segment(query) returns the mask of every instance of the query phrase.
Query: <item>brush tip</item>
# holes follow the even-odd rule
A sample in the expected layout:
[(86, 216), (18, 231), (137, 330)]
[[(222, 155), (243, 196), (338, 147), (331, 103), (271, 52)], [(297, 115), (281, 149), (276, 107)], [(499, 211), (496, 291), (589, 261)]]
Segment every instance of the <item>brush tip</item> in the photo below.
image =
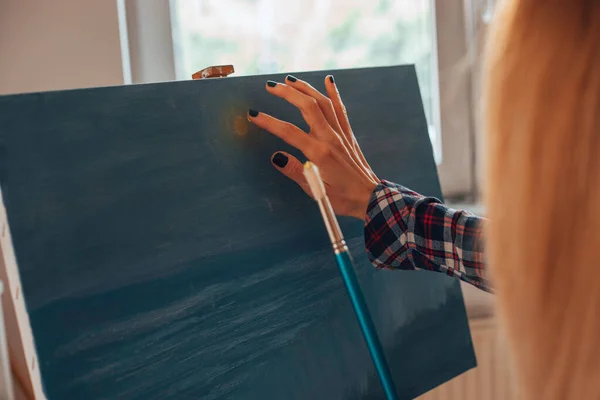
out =
[(320, 200), (324, 198), (326, 194), (324, 186), (322, 181), (320, 175), (319, 171), (316, 165), (309, 161), (304, 164), (304, 175), (310, 188), (312, 193), (315, 200)]

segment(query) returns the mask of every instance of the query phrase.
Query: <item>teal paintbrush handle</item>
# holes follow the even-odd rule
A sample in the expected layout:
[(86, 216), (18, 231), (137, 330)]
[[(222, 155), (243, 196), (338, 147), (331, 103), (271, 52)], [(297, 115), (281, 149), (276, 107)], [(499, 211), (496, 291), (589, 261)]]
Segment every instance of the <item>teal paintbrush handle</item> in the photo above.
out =
[(396, 391), (386, 359), (374, 325), (354, 270), (352, 259), (348, 251), (343, 251), (335, 254), (336, 259), (360, 326), (365, 340), (388, 400), (398, 400)]

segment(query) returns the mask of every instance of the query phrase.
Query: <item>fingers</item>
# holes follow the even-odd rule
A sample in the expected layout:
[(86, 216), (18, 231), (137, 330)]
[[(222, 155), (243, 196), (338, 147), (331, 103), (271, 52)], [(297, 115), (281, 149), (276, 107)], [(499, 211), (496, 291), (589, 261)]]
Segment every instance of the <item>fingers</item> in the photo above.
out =
[(247, 117), (249, 121), (262, 128), (270, 132), (292, 146), (298, 149), (308, 156), (315, 145), (316, 140), (294, 125), (287, 122), (282, 121), (264, 113), (260, 113), (254, 110), (249, 110)]
[(357, 162), (364, 168), (368, 175), (375, 179), (376, 177), (363, 154), (353, 133), (350, 124), (346, 108), (342, 101), (339, 91), (332, 75), (330, 75), (325, 78), (325, 85), (327, 93), (331, 101), (344, 135), (350, 144), (357, 158)]
[[(326, 77), (326, 87), (328, 92), (334, 92), (335, 103), (308, 84), (289, 76), (285, 79), (290, 85), (268, 81), (266, 85), (267, 91), (286, 100), (291, 104), (299, 108), (311, 129), (311, 136), (292, 124), (277, 119), (266, 114), (251, 110), (248, 113), (248, 120), (258, 126), (270, 132), (292, 146), (298, 149), (309, 159), (318, 162), (327, 158), (334, 153), (346, 156), (345, 162), (352, 164), (360, 174), (367, 178), (376, 179), (358, 146), (353, 135), (345, 109), (331, 76)], [(338, 122), (337, 108), (342, 110), (343, 119)]]
[(289, 75), (286, 78), (287, 84), (297, 90), (315, 99), (329, 124), (337, 132), (343, 133), (339, 122), (331, 100), (307, 82), (298, 79), (293, 76)]
[(316, 99), (301, 92), (287, 85), (271, 81), (267, 81), (267, 91), (275, 95), (284, 99), (298, 108), (301, 112), (305, 120), (311, 129), (311, 134), (313, 130), (320, 133), (325, 131), (330, 127)]
[(303, 173), (303, 164), (295, 157), (285, 152), (280, 151), (273, 154), (271, 161), (274, 167), (286, 176), (295, 182), (308, 194), (312, 197), (312, 194)]
[(349, 143), (354, 143), (355, 139), (354, 139), (350, 125), (349, 120), (346, 109), (343, 103), (339, 92), (335, 84), (333, 76), (330, 75), (325, 78), (325, 85), (327, 94), (332, 103), (336, 116), (344, 136), (348, 139)]

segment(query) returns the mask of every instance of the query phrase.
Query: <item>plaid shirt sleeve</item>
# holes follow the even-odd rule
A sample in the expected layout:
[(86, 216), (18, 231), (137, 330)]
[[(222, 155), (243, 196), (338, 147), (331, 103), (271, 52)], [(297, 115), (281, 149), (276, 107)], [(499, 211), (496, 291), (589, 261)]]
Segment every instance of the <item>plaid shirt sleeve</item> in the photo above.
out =
[(425, 197), (402, 186), (383, 180), (375, 189), (370, 200), (365, 221), (365, 242), (368, 254), (374, 266), (378, 268), (411, 270), (422, 269), (444, 273), (469, 283), (483, 290), (491, 292), (492, 288), (489, 281), (484, 276), (485, 269), (483, 239), (483, 219), (464, 211), (460, 211), (449, 208), (436, 198)]

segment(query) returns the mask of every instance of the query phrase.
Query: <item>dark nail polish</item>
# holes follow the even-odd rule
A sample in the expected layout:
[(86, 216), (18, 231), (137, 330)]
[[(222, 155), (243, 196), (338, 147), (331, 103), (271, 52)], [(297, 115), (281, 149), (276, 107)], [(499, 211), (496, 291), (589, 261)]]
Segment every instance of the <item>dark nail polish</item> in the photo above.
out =
[(276, 82), (272, 81), (268, 80), (270, 81), (267, 81), (267, 85), (270, 87), (274, 87), (278, 84)]
[(273, 156), (272, 161), (277, 167), (283, 168), (287, 165), (288, 161), (288, 157), (284, 154), (280, 153), (277, 153)]
[(250, 110), (249, 108), (248, 113), (251, 117), (255, 117), (258, 116), (259, 112), (251, 109)]
[(329, 79), (331, 83), (336, 83), (334, 81), (334, 77), (333, 76), (329, 76)]
[(297, 81), (297, 77), (296, 79), (295, 77), (291, 75), (287, 75), (286, 79), (291, 82), (295, 82)]

